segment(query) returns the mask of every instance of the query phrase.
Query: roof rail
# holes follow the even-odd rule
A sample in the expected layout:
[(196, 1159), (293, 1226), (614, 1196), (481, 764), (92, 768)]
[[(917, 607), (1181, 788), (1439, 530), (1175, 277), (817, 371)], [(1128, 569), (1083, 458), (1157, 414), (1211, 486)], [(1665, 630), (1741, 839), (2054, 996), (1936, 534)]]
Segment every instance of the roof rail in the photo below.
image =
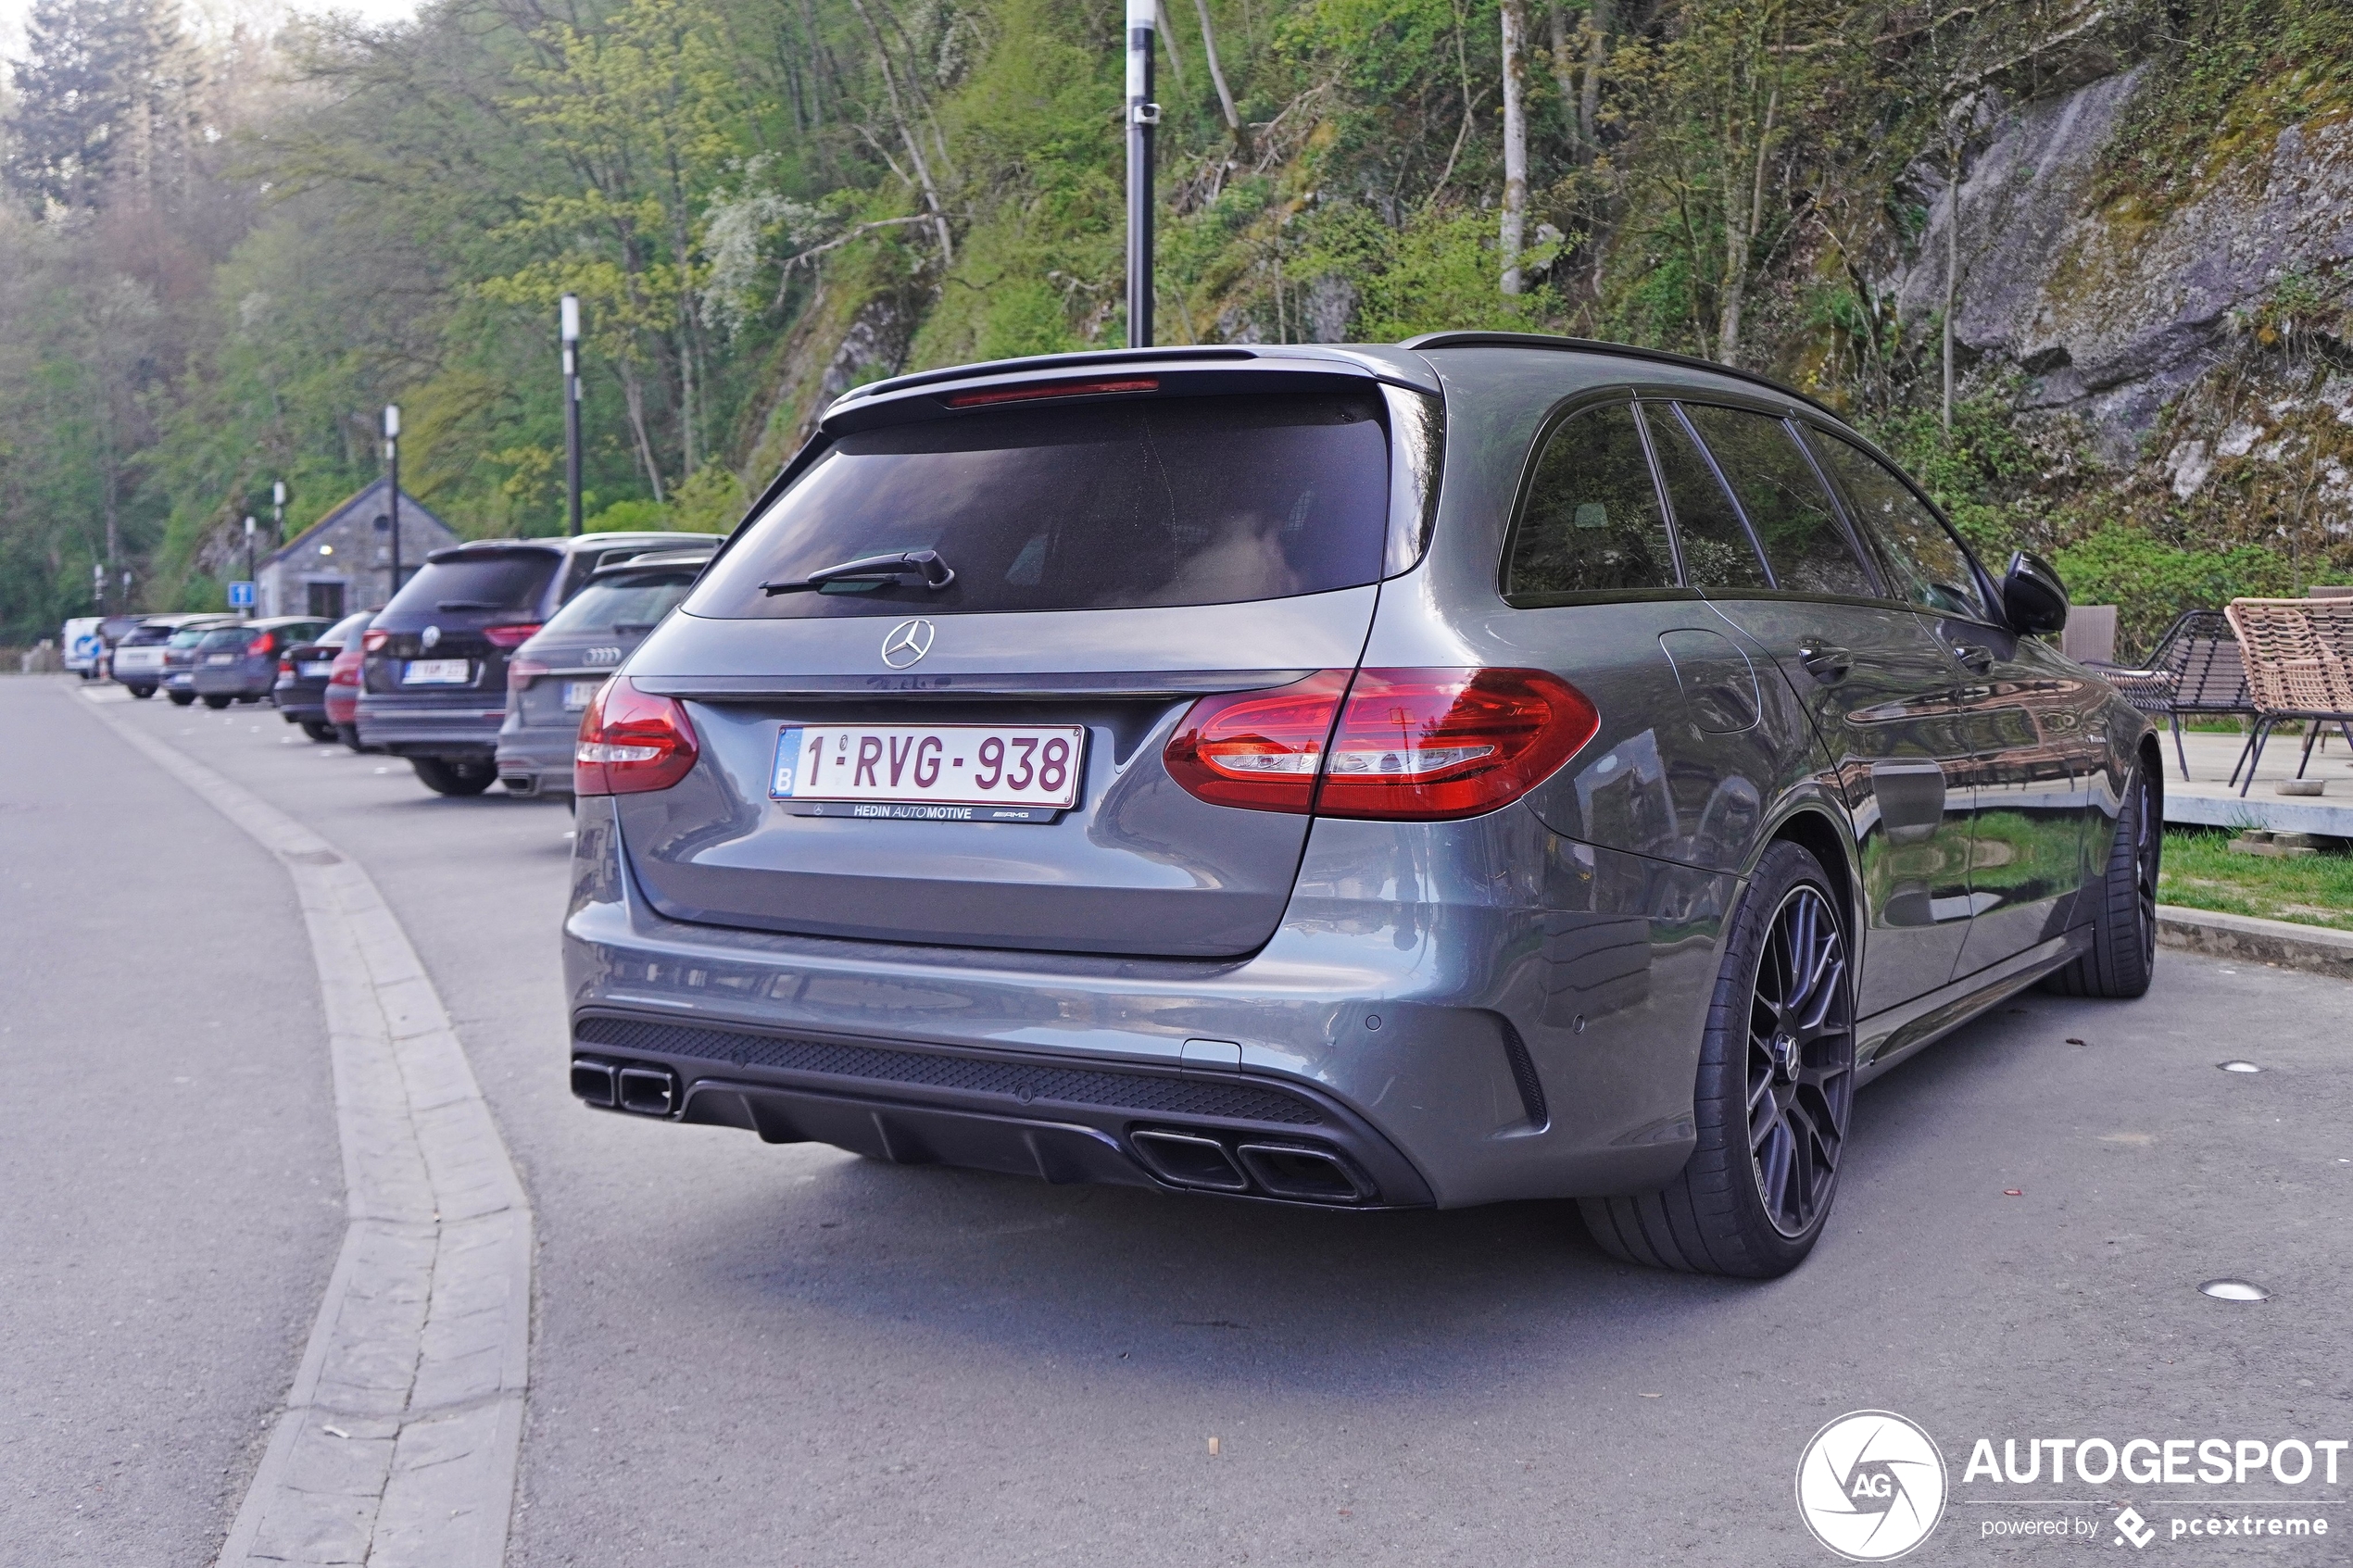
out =
[(1548, 334), (1497, 332), (1460, 331), (1425, 333), (1403, 341), (1398, 346), (1416, 352), (1437, 348), (1491, 346), (1534, 348), (1595, 353), (1712, 372), (1755, 384), (1803, 403), (1845, 424), (1844, 417), (1818, 399), (1754, 371), (1678, 353), (1601, 340), (1592, 340)]

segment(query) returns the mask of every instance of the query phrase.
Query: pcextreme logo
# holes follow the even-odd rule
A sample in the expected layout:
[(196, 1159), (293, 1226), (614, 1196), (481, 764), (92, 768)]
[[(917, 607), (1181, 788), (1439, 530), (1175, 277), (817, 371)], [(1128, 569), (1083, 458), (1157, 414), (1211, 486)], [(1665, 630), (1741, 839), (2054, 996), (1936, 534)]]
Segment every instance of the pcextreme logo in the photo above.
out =
[(1900, 1414), (1865, 1410), (1842, 1416), (1823, 1426), (1806, 1445), (1797, 1468), (1795, 1489), (1799, 1510), (1811, 1533), (1829, 1549), (1853, 1562), (1880, 1562), (1901, 1557), (1928, 1537), (1943, 1515), (1946, 1499), (1946, 1473), (1940, 1450), (1923, 1429)]

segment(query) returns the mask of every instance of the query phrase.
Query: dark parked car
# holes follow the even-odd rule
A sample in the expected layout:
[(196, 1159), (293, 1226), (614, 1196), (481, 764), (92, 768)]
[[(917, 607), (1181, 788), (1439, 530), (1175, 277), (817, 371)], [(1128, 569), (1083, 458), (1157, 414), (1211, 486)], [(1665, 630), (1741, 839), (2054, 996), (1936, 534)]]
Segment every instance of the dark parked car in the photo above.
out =
[(197, 696), (193, 684), (197, 645), (214, 630), (236, 625), (235, 618), (224, 615), (208, 615), (184, 621), (166, 639), (157, 667), (160, 687), (174, 705), (185, 707), (194, 703)]
[(134, 698), (152, 698), (164, 682), (166, 647), (176, 632), (185, 628), (205, 629), (229, 621), (227, 616), (199, 613), (171, 613), (148, 616), (128, 630), (113, 648), (110, 659), (111, 678), (127, 688)]
[(363, 743), (409, 759), (422, 781), (439, 794), (478, 795), (497, 779), (494, 752), (506, 712), (507, 660), (600, 568), (653, 550), (716, 541), (710, 534), (654, 533), (594, 533), (570, 538), (479, 541), (437, 551), (377, 616), (363, 637), (363, 679), (357, 720)]
[(508, 666), (508, 709), (497, 740), (497, 767), (501, 783), (513, 795), (570, 795), (581, 719), (596, 690), (685, 596), (713, 551), (708, 547), (686, 551), (659, 551), (598, 571), (585, 587), (517, 652)]
[(279, 657), (285, 646), (312, 638), (329, 624), (321, 619), (303, 617), (273, 617), (233, 623), (208, 631), (194, 651), (191, 688), (210, 708), (222, 709), (233, 702), (256, 703), (271, 695), (276, 681)]
[(1851, 1153), (1856, 1087), (2022, 986), (2137, 997), (2152, 975), (2161, 771), (2149, 721), (2045, 640), (2068, 613), (2057, 579), (2028, 554), (1989, 576), (1913, 483), (1830, 410), (1762, 378), (1669, 355), (1561, 340), (1458, 333), (1387, 347), (1229, 347), (1011, 362), (898, 378), (851, 392), (584, 720), (567, 965), (574, 1092), (595, 1106), (912, 1160), (1360, 1209), (1574, 1198), (1599, 1243), (1624, 1260), (1743, 1276), (1784, 1273), (1817, 1243)]
[(367, 623), (372, 621), (373, 611), (365, 614), (359, 633), (334, 656), (322, 694), (323, 717), (348, 748), (363, 752), (369, 749), (359, 739), (357, 719), (364, 660), (363, 643)]
[(289, 643), (280, 655), (271, 696), (287, 722), (299, 724), (309, 738), (324, 743), (339, 739), (339, 732), (326, 712), (326, 693), (333, 661), (347, 645), (355, 648), (373, 612), (360, 611), (347, 616), (313, 638)]

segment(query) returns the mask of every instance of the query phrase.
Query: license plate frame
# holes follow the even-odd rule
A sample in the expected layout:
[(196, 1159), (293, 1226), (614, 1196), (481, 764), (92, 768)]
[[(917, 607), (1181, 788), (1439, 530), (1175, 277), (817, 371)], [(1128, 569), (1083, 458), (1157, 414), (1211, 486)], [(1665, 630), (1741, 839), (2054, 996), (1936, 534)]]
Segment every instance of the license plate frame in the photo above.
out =
[(472, 683), (472, 660), (465, 659), (409, 659), (404, 663), (401, 683), (402, 686), (466, 686)]
[(781, 725), (772, 759), (769, 797), (795, 814), (877, 820), (1051, 822), (1076, 806), (1084, 785), (1088, 733), (1084, 725), (805, 723)]

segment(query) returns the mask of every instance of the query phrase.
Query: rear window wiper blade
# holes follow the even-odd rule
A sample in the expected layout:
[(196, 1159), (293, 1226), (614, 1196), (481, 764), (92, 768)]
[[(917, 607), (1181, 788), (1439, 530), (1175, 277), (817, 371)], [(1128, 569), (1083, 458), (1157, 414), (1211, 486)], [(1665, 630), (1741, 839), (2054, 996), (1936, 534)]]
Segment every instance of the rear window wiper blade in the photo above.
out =
[(937, 591), (953, 583), (956, 574), (936, 550), (919, 550), (863, 558), (814, 571), (802, 580), (772, 582), (761, 584), (762, 594), (772, 596), (787, 593), (821, 590), (834, 583), (869, 582), (881, 583), (919, 575), (926, 588)]

